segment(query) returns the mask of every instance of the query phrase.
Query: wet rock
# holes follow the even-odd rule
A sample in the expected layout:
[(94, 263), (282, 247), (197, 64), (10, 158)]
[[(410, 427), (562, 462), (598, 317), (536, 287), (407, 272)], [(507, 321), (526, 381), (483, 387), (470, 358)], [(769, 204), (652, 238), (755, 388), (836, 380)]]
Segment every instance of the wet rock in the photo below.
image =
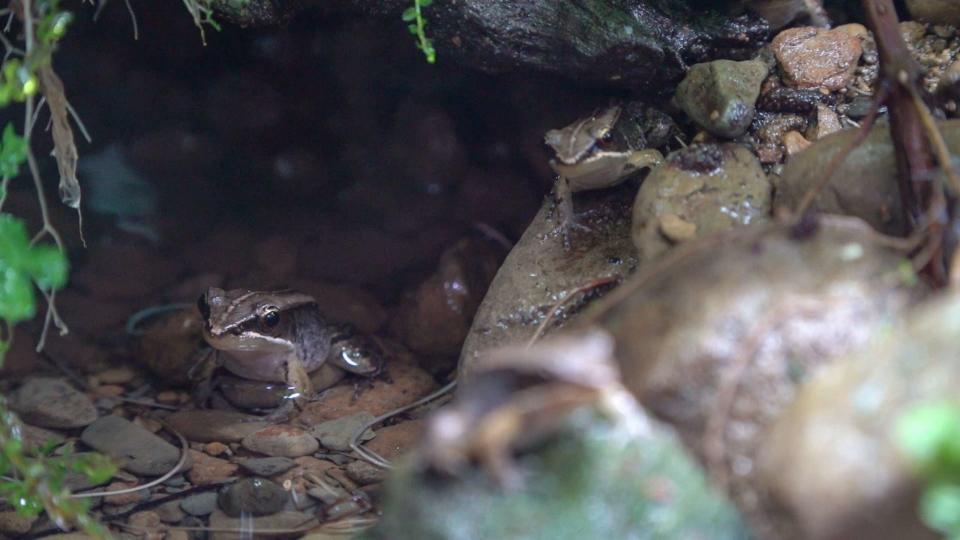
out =
[(783, 72), (786, 83), (797, 88), (822, 88), (833, 91), (840, 90), (852, 82), (862, 50), (860, 39), (847, 29), (837, 28), (830, 30), (812, 27), (800, 27), (785, 30), (776, 36), (770, 45)]
[(125, 385), (133, 381), (136, 374), (133, 370), (127, 367), (110, 368), (95, 375), (99, 382), (103, 384)]
[(247, 436), (268, 426), (268, 423), (260, 421), (259, 417), (231, 411), (213, 410), (194, 410), (170, 414), (165, 420), (176, 430), (189, 440), (195, 442), (222, 442), (226, 443), (239, 442)]
[(215, 457), (222, 456), (228, 456), (233, 454), (229, 447), (222, 443), (218, 442), (211, 442), (203, 445), (203, 451), (207, 454)]
[(237, 517), (244, 513), (256, 516), (270, 515), (279, 512), (284, 506), (289, 498), (288, 493), (279, 485), (269, 480), (261, 478), (244, 478), (232, 484), (220, 492), (218, 499), (218, 505), (228, 516)]
[(37, 519), (37, 516), (25, 516), (15, 511), (9, 510), (7, 511), (0, 511), (0, 533), (17, 537), (26, 534), (31, 528), (33, 524)]
[(783, 143), (785, 151), (788, 157), (792, 157), (807, 149), (812, 143), (802, 136), (802, 134), (796, 131), (791, 131), (784, 134)]
[(301, 429), (287, 425), (272, 425), (250, 434), (243, 438), (242, 444), (246, 449), (273, 457), (298, 457), (308, 455), (317, 451), (319, 447), (318, 441), (309, 434)]
[(76, 428), (89, 425), (97, 419), (98, 414), (90, 398), (77, 390), (64, 380), (60, 379), (38, 377), (29, 379), (10, 396), (10, 408), (18, 414), (23, 421), (42, 427), (60, 429)]
[(717, 60), (712, 62), (694, 65), (689, 70), (686, 76), (677, 88), (675, 99), (679, 105), (695, 123), (718, 137), (733, 138), (743, 134), (751, 124), (755, 113), (755, 104), (760, 92), (760, 86), (769, 71), (768, 66), (760, 60), (737, 62), (726, 60)]
[[(628, 397), (613, 415), (598, 414), (593, 405), (581, 404), (574, 415), (556, 409), (537, 417), (542, 421), (501, 444), (524, 451), (508, 451), (510, 472), (523, 479), (508, 490), (496, 482), (497, 467), (479, 468), (471, 458), (484, 459), (484, 452), (472, 453), (471, 438), (476, 436), (469, 424), (455, 426), (467, 430), (456, 435), (454, 462), (465, 457), (452, 472), (445, 468), (446, 451), (434, 444), (442, 439), (426, 441), (416, 454), (393, 471), (385, 489), (381, 520), (372, 534), (377, 538), (406, 539), (458, 537), (457, 531), (469, 530), (472, 538), (531, 538), (530, 529), (516, 527), (518, 522), (538, 523), (536, 538), (566, 538), (574, 531), (577, 538), (627, 538), (639, 531), (652, 538), (745, 538), (748, 533), (730, 504), (707, 484), (701, 472), (669, 429), (647, 417)], [(508, 394), (507, 387), (484, 387)], [(456, 411), (476, 410), (468, 405)], [(437, 469), (454, 474), (436, 474)]]
[[(108, 505), (117, 506), (124, 506), (140, 502), (149, 498), (150, 494), (149, 490), (141, 490), (128, 493), (124, 493), (115, 495), (110, 495), (103, 498), (103, 503)], [(121, 481), (119, 482), (112, 482), (105, 487), (103, 491), (113, 491), (131, 488), (137, 486), (138, 482), (131, 482)]]
[[(347, 452), (351, 450), (350, 443), (353, 436), (362, 426), (371, 422), (375, 417), (368, 412), (364, 411), (351, 415), (345, 416), (310, 427), (310, 434), (317, 438), (322, 446), (330, 450)], [(358, 440), (365, 441), (374, 437), (373, 432), (368, 429)]]
[(345, 467), (345, 471), (349, 478), (362, 486), (382, 482), (388, 478), (388, 471), (362, 460), (354, 460)]
[(704, 144), (689, 146), (670, 155), (664, 164), (654, 170), (643, 183), (634, 204), (632, 234), (639, 258), (644, 261), (652, 259), (665, 251), (675, 242), (708, 235), (732, 228), (767, 221), (770, 207), (771, 187), (758, 161), (746, 147), (733, 144)]
[(35, 451), (46, 446), (51, 445), (57, 446), (65, 441), (64, 437), (58, 433), (27, 424), (21, 424), (21, 434), (24, 447), (27, 451)]
[(180, 458), (180, 450), (158, 436), (135, 424), (115, 415), (109, 415), (101, 418), (87, 427), (81, 434), (81, 440), (87, 445), (117, 460), (122, 468), (135, 474), (154, 476), (161, 475), (171, 470)]
[(181, 509), (179, 500), (172, 500), (157, 507), (156, 512), (159, 517), (161, 522), (169, 524), (174, 524), (178, 523), (186, 516), (185, 512)]
[[(476, 314), (472, 327), (464, 343), (460, 359), (461, 376), (467, 372), (484, 350), (506, 344), (527, 342), (553, 305), (572, 291), (601, 278), (620, 279), (629, 274), (637, 263), (636, 251), (630, 239), (630, 214), (636, 191), (629, 186), (623, 185), (615, 188), (577, 194), (575, 205), (580, 223), (588, 227), (589, 231), (573, 235), (573, 250), (567, 251), (563, 246), (553, 202), (547, 200), (501, 266)], [(560, 315), (558, 323), (563, 324), (580, 305), (573, 301)]]
[[(203, 342), (202, 337), (203, 322), (195, 307), (173, 312), (147, 322), (139, 328), (144, 332), (138, 341), (136, 359), (162, 381), (172, 385), (186, 386), (192, 383), (188, 375), (192, 367), (200, 361)], [(192, 301), (195, 302), (198, 295), (195, 291)]]
[(292, 459), (284, 457), (269, 457), (267, 458), (252, 458), (244, 460), (239, 463), (240, 467), (253, 474), (259, 476), (268, 477), (280, 474), (296, 466), (296, 464)]
[[(888, 126), (880, 124), (874, 129), (862, 144), (858, 145), (837, 168), (830, 181), (815, 200), (814, 207), (825, 213), (844, 214), (859, 217), (881, 232), (893, 235), (903, 235), (906, 228), (896, 177), (897, 166)], [(833, 156), (848, 144), (855, 135), (853, 130), (846, 130), (826, 137), (789, 161), (776, 185), (775, 206), (795, 209), (804, 196), (822, 177)], [(938, 121), (938, 126), (951, 152), (960, 152), (960, 120)]]
[(193, 465), (188, 474), (188, 478), (190, 482), (196, 485), (208, 485), (220, 483), (234, 475), (239, 466), (224, 459), (216, 458), (194, 450), (190, 450), (191, 461)]
[(128, 524), (142, 530), (155, 530), (159, 528), (161, 524), (160, 516), (155, 511), (141, 511), (130, 515), (127, 519)]
[(480, 239), (463, 238), (447, 250), (440, 259), (436, 271), (413, 292), (401, 305), (395, 323), (395, 331), (401, 341), (414, 351), (430, 355), (454, 355), (458, 353), (466, 336), (476, 310), (483, 298), (489, 284), (496, 273), (501, 260), (499, 251), (488, 242)]
[(297, 420), (303, 425), (313, 425), (345, 416), (365, 411), (377, 416), (415, 401), (429, 394), (437, 388), (436, 382), (429, 374), (420, 368), (407, 362), (392, 362), (387, 365), (392, 382), (375, 381), (372, 388), (365, 390), (359, 399), (355, 399), (354, 388), (350, 385), (340, 385), (326, 391), (314, 401), (305, 405)]
[(920, 20), (939, 24), (960, 25), (960, 5), (951, 0), (906, 0), (908, 10), (913, 17)]
[(841, 356), (865, 344), (925, 293), (925, 286), (914, 286), (894, 277), (902, 261), (902, 254), (879, 245), (874, 232), (858, 219), (822, 218), (815, 231), (798, 238), (788, 225), (751, 226), (680, 246), (621, 286), (630, 294), (596, 314), (596, 323), (613, 333), (624, 383), (652, 413), (675, 426), (686, 443), (707, 465), (712, 474), (724, 477), (730, 495), (749, 519), (758, 537), (781, 538), (792, 535), (792, 522), (758, 491), (756, 458), (764, 444), (763, 433), (792, 399), (798, 385)]
[(180, 506), (183, 511), (192, 516), (205, 516), (210, 514), (216, 509), (217, 505), (218, 494), (213, 491), (208, 491), (187, 496), (180, 501)]
[[(211, 540), (242, 540), (249, 537), (249, 530), (291, 529), (304, 528), (304, 533), (311, 525), (315, 526), (316, 522), (312, 520), (312, 516), (305, 513), (294, 511), (285, 511), (266, 516), (261, 516), (252, 518), (246, 517), (231, 517), (220, 511), (214, 511), (210, 517), (210, 527), (218, 530), (211, 535)], [(228, 530), (242, 531), (244, 532), (222, 532)], [(254, 538), (261, 537), (257, 534)]]
[(819, 139), (843, 129), (838, 116), (834, 110), (829, 107), (822, 105), (817, 105), (815, 121), (810, 127), (807, 132), (807, 138), (813, 140)]
[(960, 303), (954, 295), (946, 294), (920, 305), (863, 349), (824, 370), (801, 389), (793, 403), (771, 429), (759, 463), (764, 482), (778, 502), (792, 512), (807, 538), (837, 538), (855, 534), (878, 538), (932, 538), (917, 520), (921, 482), (907, 460), (895, 431), (903, 415), (918, 405), (953, 402), (960, 377), (960, 357), (955, 336), (960, 327)]
[(394, 460), (398, 457), (407, 453), (416, 445), (423, 435), (424, 425), (422, 420), (412, 420), (378, 429), (376, 438), (368, 442), (365, 446), (388, 460)]

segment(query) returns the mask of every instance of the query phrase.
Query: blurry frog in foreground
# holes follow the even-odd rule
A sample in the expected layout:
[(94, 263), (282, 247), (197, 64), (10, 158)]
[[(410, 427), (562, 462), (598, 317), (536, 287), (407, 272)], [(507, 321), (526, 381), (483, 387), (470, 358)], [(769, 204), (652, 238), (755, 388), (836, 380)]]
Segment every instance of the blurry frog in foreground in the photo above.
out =
[(311, 381), (311, 374), (323, 370), (337, 372), (341, 370), (368, 378), (380, 374), (383, 364), (383, 353), (373, 341), (357, 334), (350, 326), (335, 324), (325, 318), (313, 297), (293, 290), (259, 291), (236, 289), (227, 291), (211, 287), (198, 299), (197, 306), (203, 320), (203, 337), (214, 350), (193, 378), (208, 381), (214, 370), (219, 366), (244, 379), (285, 384), (285, 402), (273, 415), (281, 417), (292, 412), (294, 405), (305, 403), (317, 389)]

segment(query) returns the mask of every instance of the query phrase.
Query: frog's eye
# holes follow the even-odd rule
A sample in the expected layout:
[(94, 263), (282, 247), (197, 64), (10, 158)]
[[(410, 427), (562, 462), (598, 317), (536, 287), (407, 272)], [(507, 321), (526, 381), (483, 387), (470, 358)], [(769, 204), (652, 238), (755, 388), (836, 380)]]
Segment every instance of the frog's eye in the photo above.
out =
[(279, 309), (272, 307), (266, 309), (260, 317), (260, 320), (263, 325), (270, 328), (277, 326), (280, 321)]
[(202, 293), (199, 297), (197, 301), (197, 307), (201, 315), (204, 320), (208, 320), (210, 317), (210, 307), (206, 299), (206, 295)]

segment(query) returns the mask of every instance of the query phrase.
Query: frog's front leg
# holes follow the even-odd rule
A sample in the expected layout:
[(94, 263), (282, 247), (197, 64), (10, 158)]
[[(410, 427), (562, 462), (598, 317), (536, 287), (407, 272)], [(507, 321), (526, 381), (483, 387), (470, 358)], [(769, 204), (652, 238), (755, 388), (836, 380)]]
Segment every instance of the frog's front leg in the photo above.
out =
[(191, 392), (193, 400), (201, 407), (206, 407), (214, 389), (214, 373), (224, 364), (219, 351), (209, 348), (200, 352), (197, 360), (187, 373), (188, 378), (192, 384), (192, 388)]
[(289, 421), (311, 398), (313, 394), (313, 387), (309, 376), (301, 359), (296, 354), (291, 354), (285, 364), (285, 382), (287, 386), (287, 393), (282, 404), (264, 418), (267, 422), (276, 423)]
[(557, 178), (554, 190), (554, 195), (556, 204), (557, 220), (559, 224), (558, 228), (562, 237), (564, 248), (568, 250), (572, 248), (572, 230), (580, 230), (586, 232), (590, 232), (590, 228), (578, 222), (576, 216), (573, 204), (573, 193), (568, 179), (562, 175)]

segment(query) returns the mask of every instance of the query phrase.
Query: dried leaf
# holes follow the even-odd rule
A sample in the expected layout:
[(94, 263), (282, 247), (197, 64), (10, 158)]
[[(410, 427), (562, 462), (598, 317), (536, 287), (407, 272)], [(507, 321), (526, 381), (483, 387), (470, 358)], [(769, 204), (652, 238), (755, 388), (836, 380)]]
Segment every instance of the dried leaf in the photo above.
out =
[(59, 191), (62, 203), (79, 210), (81, 198), (81, 188), (76, 174), (78, 155), (73, 132), (69, 122), (69, 112), (62, 82), (49, 64), (38, 69), (42, 90), (50, 110), (52, 119), (52, 135), (54, 142), (54, 154), (57, 162), (60, 178)]

